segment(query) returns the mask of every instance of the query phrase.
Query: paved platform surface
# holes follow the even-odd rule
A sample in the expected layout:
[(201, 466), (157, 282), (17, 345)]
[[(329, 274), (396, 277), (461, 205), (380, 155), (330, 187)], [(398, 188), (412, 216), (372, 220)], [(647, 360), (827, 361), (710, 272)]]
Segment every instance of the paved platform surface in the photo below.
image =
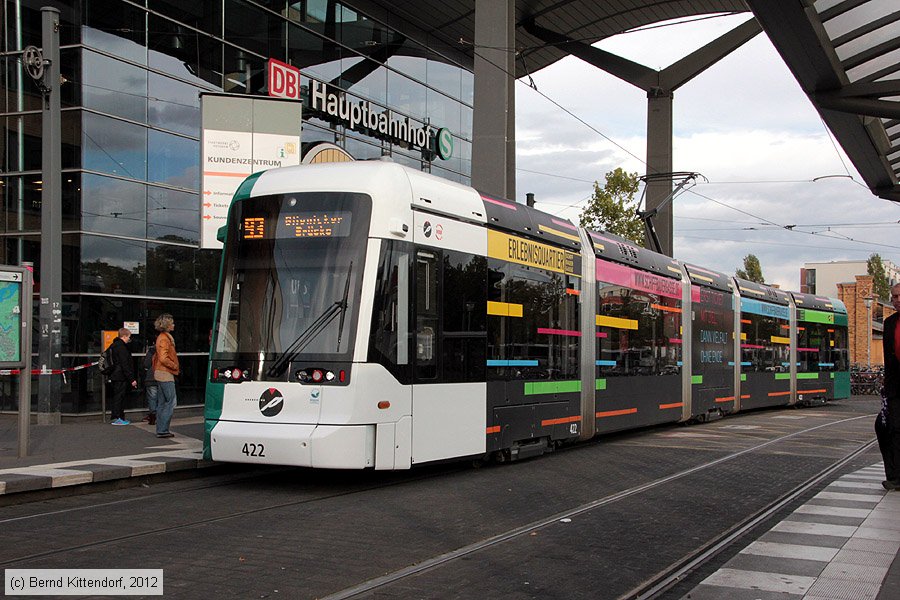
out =
[(4, 415), (0, 420), (0, 500), (11, 494), (101, 482), (211, 466), (212, 462), (202, 460), (203, 417), (195, 416), (173, 419), (170, 429), (176, 435), (171, 438), (156, 438), (155, 427), (139, 421), (127, 426), (114, 426), (108, 423), (96, 422), (65, 423), (51, 426), (31, 425), (28, 456), (17, 458), (18, 442), (17, 422), (14, 416)]
[[(773, 599), (844, 600), (899, 600), (900, 592), (900, 491), (887, 492), (880, 486), (884, 474), (881, 464), (875, 464), (838, 478), (800, 508), (742, 550), (685, 596), (689, 600), (769, 600)], [(96, 422), (65, 423), (54, 426), (32, 426), (29, 456), (17, 459), (17, 424), (14, 416), (0, 416), (0, 499), (17, 494), (213, 466), (212, 462), (202, 460), (203, 419), (199, 415), (173, 419), (174, 438), (156, 439), (155, 428), (139, 421), (125, 427)]]
[(884, 474), (883, 465), (879, 463), (839, 478), (739, 553), (685, 596), (684, 600), (766, 600), (800, 598), (808, 600), (898, 600), (900, 592), (900, 491), (885, 492), (881, 484)]

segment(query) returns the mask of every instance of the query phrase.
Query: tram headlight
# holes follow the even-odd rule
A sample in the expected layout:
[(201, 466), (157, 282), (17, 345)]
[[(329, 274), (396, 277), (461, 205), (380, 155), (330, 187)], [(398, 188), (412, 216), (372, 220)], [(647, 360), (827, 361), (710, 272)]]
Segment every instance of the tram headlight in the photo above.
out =
[[(338, 378), (335, 372), (327, 369), (311, 367), (310, 368), (302, 369), (296, 371), (295, 376), (300, 383), (309, 383), (318, 384), (332, 382)], [(345, 378), (341, 377), (340, 381), (343, 382)]]
[(212, 370), (212, 380), (222, 383), (238, 383), (250, 380), (251, 372), (247, 369), (234, 366), (230, 367), (218, 368)]

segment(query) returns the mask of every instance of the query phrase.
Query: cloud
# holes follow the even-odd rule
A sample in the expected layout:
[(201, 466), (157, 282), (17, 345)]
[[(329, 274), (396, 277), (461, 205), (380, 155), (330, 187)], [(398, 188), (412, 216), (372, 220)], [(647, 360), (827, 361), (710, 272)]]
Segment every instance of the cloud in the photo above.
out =
[[(799, 273), (803, 263), (866, 258), (874, 252), (900, 265), (900, 242), (895, 242), (900, 226), (900, 206), (876, 197), (867, 189), (843, 152), (836, 148), (821, 119), (763, 33), (676, 91), (673, 108), (673, 169), (700, 172), (709, 180), (674, 199), (675, 257), (730, 274), (743, 265), (743, 257), (751, 253), (759, 257), (766, 279), (788, 289), (799, 290)], [(538, 208), (576, 221), (581, 208), (592, 193), (592, 182), (617, 167), (644, 174), (647, 99), (645, 93), (571, 56), (533, 75), (537, 88), (579, 118), (572, 116), (524, 84), (517, 84), (517, 195), (521, 201), (527, 191), (536, 193)], [(743, 15), (618, 36), (598, 44), (603, 48), (655, 68), (669, 64), (748, 18)]]

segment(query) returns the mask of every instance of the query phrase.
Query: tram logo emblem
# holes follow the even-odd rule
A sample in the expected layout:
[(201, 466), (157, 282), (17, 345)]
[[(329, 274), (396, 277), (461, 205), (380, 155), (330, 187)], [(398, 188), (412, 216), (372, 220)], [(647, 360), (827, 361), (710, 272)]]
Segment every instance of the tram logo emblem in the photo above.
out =
[(428, 238), (431, 236), (432, 232), (432, 225), (430, 221), (426, 221), (423, 225), (423, 232), (425, 237)]
[(283, 408), (284, 400), (283, 396), (280, 391), (274, 388), (269, 388), (261, 394), (259, 401), (259, 409), (263, 416), (272, 417), (278, 415)]

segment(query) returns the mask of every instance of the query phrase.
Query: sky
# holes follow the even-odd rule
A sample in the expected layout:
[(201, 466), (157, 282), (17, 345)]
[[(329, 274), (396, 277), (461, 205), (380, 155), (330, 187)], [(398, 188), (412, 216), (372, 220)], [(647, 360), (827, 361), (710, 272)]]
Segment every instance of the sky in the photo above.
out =
[[(758, 256), (766, 281), (790, 290), (800, 290), (800, 270), (804, 263), (867, 259), (873, 253), (900, 265), (900, 205), (877, 197), (868, 189), (764, 33), (749, 42), (674, 92), (673, 170), (698, 172), (708, 180), (674, 198), (674, 257), (729, 274), (742, 267), (746, 254)], [(605, 182), (604, 175), (617, 167), (643, 175), (646, 171), (646, 93), (571, 56), (532, 75), (537, 92), (520, 79), (516, 86), (517, 197), (522, 202), (527, 191), (535, 194), (538, 209), (575, 221), (592, 193), (594, 181)], [(660, 70), (749, 18), (746, 14), (700, 20), (624, 34), (598, 42), (597, 47)], [(548, 97), (587, 123), (589, 127), (550, 102)]]

